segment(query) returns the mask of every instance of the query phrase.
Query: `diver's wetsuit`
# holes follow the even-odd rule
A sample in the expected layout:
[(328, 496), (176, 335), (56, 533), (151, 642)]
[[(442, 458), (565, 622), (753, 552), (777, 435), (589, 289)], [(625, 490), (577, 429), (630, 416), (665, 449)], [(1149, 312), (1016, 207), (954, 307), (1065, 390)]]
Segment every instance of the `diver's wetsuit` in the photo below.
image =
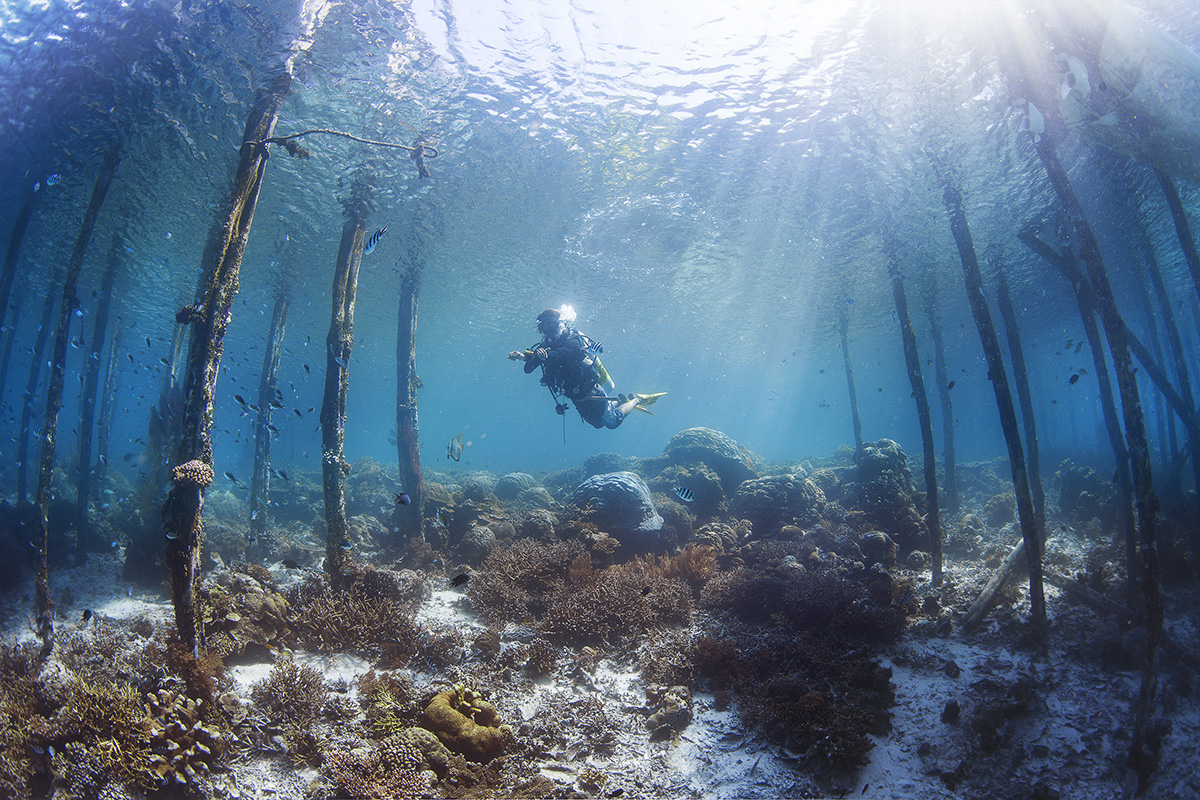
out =
[[(555, 392), (570, 398), (583, 420), (595, 427), (614, 429), (620, 425), (625, 415), (618, 409), (616, 400), (608, 400), (599, 378), (599, 374), (592, 360), (588, 355), (582, 336), (575, 329), (568, 329), (553, 340), (545, 339), (528, 349), (523, 371), (528, 374), (540, 366), (544, 367), (542, 382)], [(534, 354), (539, 347), (548, 351), (544, 361)]]

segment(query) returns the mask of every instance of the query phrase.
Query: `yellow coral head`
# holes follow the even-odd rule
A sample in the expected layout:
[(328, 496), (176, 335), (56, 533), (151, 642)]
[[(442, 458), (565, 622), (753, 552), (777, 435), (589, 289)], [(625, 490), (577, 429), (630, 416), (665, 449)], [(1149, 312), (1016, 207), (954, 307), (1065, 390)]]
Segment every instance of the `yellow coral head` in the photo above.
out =
[(211, 485), (216, 475), (212, 467), (199, 459), (195, 459), (177, 466), (172, 471), (172, 478), (175, 483), (182, 485), (188, 485), (198, 488), (206, 488)]

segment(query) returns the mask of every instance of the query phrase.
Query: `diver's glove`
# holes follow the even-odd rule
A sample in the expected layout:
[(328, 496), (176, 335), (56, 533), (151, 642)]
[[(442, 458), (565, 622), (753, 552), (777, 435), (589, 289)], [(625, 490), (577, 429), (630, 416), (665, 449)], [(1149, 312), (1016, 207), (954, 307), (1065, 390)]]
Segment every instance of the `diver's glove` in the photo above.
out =
[(526, 360), (529, 354), (529, 351), (524, 351), (512, 350), (508, 355), (509, 360)]

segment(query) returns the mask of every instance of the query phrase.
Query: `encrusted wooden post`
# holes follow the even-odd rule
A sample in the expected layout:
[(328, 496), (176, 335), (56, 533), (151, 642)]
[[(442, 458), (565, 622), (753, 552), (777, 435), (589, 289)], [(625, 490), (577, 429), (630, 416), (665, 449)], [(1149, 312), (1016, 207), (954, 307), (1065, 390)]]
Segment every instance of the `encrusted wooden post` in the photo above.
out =
[(101, 363), (117, 269), (121, 263), (125, 240), (118, 234), (113, 240), (97, 301), (92, 337), (87, 356), (81, 402), (79, 451), (77, 464), (76, 527), (78, 534), (75, 557), (76, 564), (82, 564), (86, 559), (86, 544), (90, 530), (88, 510), (93, 481), (92, 451), (93, 429), (96, 413), (96, 399), (101, 370)]
[(422, 536), (422, 512), (424, 501), (424, 488), (420, 462), (420, 449), (417, 404), (417, 391), (422, 385), (416, 371), (416, 332), (421, 273), (421, 263), (417, 261), (409, 264), (401, 280), (398, 321), (397, 350), (397, 441), (400, 490), (408, 493), (411, 502), (407, 505), (396, 503), (394, 519), (399, 536), (407, 538)]
[(29, 456), (29, 440), (42, 366), (45, 361), (45, 351), (52, 327), (53, 314), (59, 294), (57, 288), (63, 274), (62, 269), (56, 268), (44, 300), (32, 352), (27, 383), (21, 399), (22, 403), (17, 445), (17, 503), (25, 503), (28, 498), (28, 471), (31, 460)]
[(1004, 323), (1019, 403), (1021, 407), (1030, 484), (1038, 533), (1044, 540), (1046, 532), (1045, 496), (1040, 474), (1040, 452), (1028, 375), (1017, 320), (1006, 277), (1001, 264), (994, 261), (993, 266), (997, 281), (997, 303)]
[(861, 418), (859, 412), (854, 376), (848, 341), (848, 312), (845, 306), (840, 309), (840, 323), (841, 345), (847, 382), (850, 408), (855, 444), (855, 464), (861, 464), (863, 449), (863, 439)]
[(66, 355), (70, 337), (70, 323), (78, 304), (76, 288), (83, 261), (99, 214), (120, 158), (120, 148), (114, 145), (109, 151), (103, 163), (65, 273), (50, 367), (44, 419), (37, 494), (38, 516), (38, 569), (35, 584), (39, 634), (45, 651), (53, 639), (53, 622), (52, 605), (49, 595), (47, 555), (48, 535), (47, 519), (51, 498), (51, 484), (56, 448), (57, 421), (63, 400)]
[(95, 478), (95, 485), (100, 492), (104, 491), (109, 455), (109, 442), (115, 406), (116, 389), (115, 385), (117, 369), (116, 357), (120, 347), (120, 327), (118, 318), (118, 325), (109, 343), (107, 355), (104, 362), (103, 385), (97, 425), (97, 462)]
[(349, 373), (348, 368), (353, 345), (353, 321), (358, 277), (365, 237), (365, 222), (368, 206), (368, 190), (364, 183), (356, 182), (346, 206), (347, 219), (344, 225), (334, 274), (331, 324), (327, 338), (326, 355), (327, 361), (324, 397), (320, 415), (322, 434), (322, 472), (326, 527), (326, 567), (332, 587), (340, 590), (346, 583), (346, 570), (350, 561), (348, 551), (350, 543), (345, 502), (345, 477), (351, 467), (344, 457), (344, 432)]
[(205, 268), (197, 301), (179, 312), (176, 320), (193, 325), (184, 382), (184, 404), (172, 488), (162, 508), (167, 563), (170, 570), (176, 624), (181, 641), (196, 653), (203, 645), (203, 631), (198, 600), (202, 536), (201, 513), (205, 491), (214, 477), (211, 429), (216, 385), (226, 330), (231, 318), (232, 305), (238, 289), (241, 260), (250, 231), (268, 157), (267, 144), (256, 143), (271, 135), (280, 109), (291, 88), (291, 74), (281, 73), (258, 97), (248, 117), (230, 201), (219, 242)]
[(986, 358), (989, 378), (992, 383), (1008, 451), (1025, 551), (1029, 567), (1031, 617), (1044, 644), (1046, 618), (1042, 572), (1041, 543), (1038, 533), (1014, 404), (1002, 358), (999, 342), (983, 289), (983, 281), (959, 190), (947, 177), (943, 177), (943, 200), (951, 221), (951, 228), (962, 263), (967, 294)]
[(285, 291), (281, 291), (276, 298), (262, 370), (258, 395), (259, 410), (255, 426), (255, 457), (251, 483), (250, 506), (250, 533), (256, 539), (265, 533), (269, 514), (271, 425), (274, 408), (278, 403), (276, 382), (290, 301)]
[(936, 284), (932, 284), (926, 298), (926, 310), (930, 325), (930, 332), (934, 347), (934, 366), (942, 417), (945, 480), (943, 485), (945, 501), (943, 505), (949, 513), (958, 513), (960, 506), (957, 478), (956, 457), (954, 439), (954, 414), (949, 382), (945, 350), (944, 336), (936, 305), (937, 291)]
[(932, 558), (932, 581), (934, 586), (941, 586), (943, 568), (942, 533), (938, 495), (936, 459), (929, 404), (921, 368), (916, 337), (911, 321), (902, 277), (893, 255), (889, 266), (898, 321), (900, 328), (912, 393), (916, 403), (924, 453), (924, 475), (926, 487), (926, 524)]

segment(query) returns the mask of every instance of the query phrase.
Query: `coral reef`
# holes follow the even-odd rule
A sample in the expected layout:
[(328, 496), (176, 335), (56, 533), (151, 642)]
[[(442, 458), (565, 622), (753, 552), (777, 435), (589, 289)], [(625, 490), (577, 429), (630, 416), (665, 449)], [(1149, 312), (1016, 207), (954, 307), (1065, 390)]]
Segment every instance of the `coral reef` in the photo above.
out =
[(212, 466), (200, 460), (193, 460), (172, 468), (171, 476), (173, 481), (179, 484), (200, 488), (206, 488), (211, 485), (215, 477)]
[(988, 526), (992, 528), (1000, 528), (1016, 520), (1016, 497), (1011, 491), (991, 496), (985, 503), (983, 509), (983, 514)]
[(570, 563), (584, 551), (580, 542), (544, 542), (521, 538), (511, 546), (494, 550), (475, 573), (465, 588), (474, 608), (488, 621), (498, 625), (507, 622), (524, 622), (535, 619), (543, 613), (549, 601), (549, 595), (565, 581)]
[(1064, 460), (1054, 476), (1053, 483), (1058, 484), (1059, 509), (1065, 518), (1078, 524), (1086, 524), (1095, 519), (1099, 519), (1103, 528), (1111, 528), (1115, 521), (1116, 513), (1116, 493), (1112, 484), (1090, 468), (1076, 465), (1071, 460)]
[(321, 673), (309, 666), (297, 665), (289, 653), (281, 652), (268, 677), (254, 684), (251, 690), (251, 695), (256, 706), (273, 723), (298, 727), (308, 726), (318, 717), (328, 699), (329, 693)]
[(655, 509), (649, 489), (641, 478), (632, 472), (617, 472), (592, 476), (580, 483), (570, 495), (568, 503), (586, 513), (588, 521), (625, 544), (638, 548), (654, 548), (658, 542), (656, 534), (663, 527), (663, 519)]
[(268, 650), (276, 649), (287, 639), (290, 632), (288, 621), (288, 601), (272, 588), (270, 572), (258, 565), (246, 565), (241, 573), (222, 572), (214, 575), (203, 593), (205, 601), (202, 607), (205, 634), (209, 653), (222, 660), (245, 653), (248, 647), (255, 646)]
[(422, 714), (423, 726), (434, 733), (448, 749), (476, 762), (489, 762), (502, 752), (511, 733), (499, 725), (499, 717), (494, 707), (479, 696), (477, 692), (459, 683), (451, 690), (437, 694), (426, 707)]
[(425, 759), (419, 747), (406, 737), (395, 734), (365, 752), (358, 750), (351, 751), (331, 750), (326, 753), (324, 769), (326, 774), (348, 797), (379, 800), (401, 800), (423, 797), (436, 781), (436, 776), (432, 771), (424, 769)]
[(537, 481), (530, 474), (519, 472), (513, 472), (500, 477), (496, 482), (493, 489), (495, 496), (500, 500), (510, 502), (517, 499), (522, 492), (535, 486)]
[(413, 653), (418, 633), (414, 609), (397, 598), (411, 596), (392, 579), (371, 568), (355, 568), (348, 577), (349, 589), (334, 592), (328, 585), (324, 575), (312, 575), (288, 591), (291, 614), (290, 640), (308, 649), (320, 652), (341, 652), (352, 651), (374, 653), (386, 652), (391, 663), (400, 663)]
[(724, 433), (704, 427), (692, 427), (676, 433), (668, 442), (664, 449), (663, 466), (705, 464), (718, 476), (727, 494), (731, 494), (742, 481), (757, 477), (761, 468), (761, 462), (749, 450)]
[(860, 530), (877, 529), (888, 532), (904, 551), (924, 546), (927, 538), (920, 515), (916, 507), (912, 477), (904, 451), (895, 441), (882, 439), (876, 442), (864, 445), (862, 459), (858, 467), (855, 481), (843, 485), (842, 504), (852, 510), (846, 515), (849, 522)]
[(730, 512), (737, 518), (750, 520), (756, 535), (764, 539), (780, 535), (784, 525), (797, 524), (804, 526), (815, 524), (819, 518), (825, 497), (813, 482), (797, 475), (788, 474), (751, 479), (742, 482), (730, 502)]
[(201, 714), (202, 700), (195, 700), (165, 689), (146, 696), (151, 716), (145, 724), (145, 730), (149, 734), (153, 753), (150, 757), (151, 768), (162, 783), (198, 784), (202, 777), (208, 774), (212, 765), (223, 752), (225, 744), (222, 734), (217, 727), (204, 721)]

